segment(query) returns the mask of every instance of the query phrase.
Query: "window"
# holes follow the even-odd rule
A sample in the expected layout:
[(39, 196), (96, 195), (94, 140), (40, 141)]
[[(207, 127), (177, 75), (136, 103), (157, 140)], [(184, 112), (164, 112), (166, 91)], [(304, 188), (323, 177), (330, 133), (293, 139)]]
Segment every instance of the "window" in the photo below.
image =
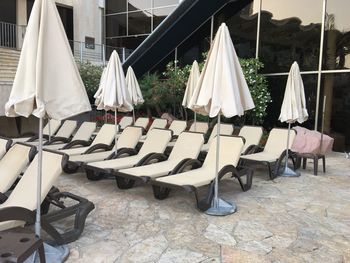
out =
[(128, 15), (128, 35), (147, 34), (151, 33), (151, 20), (152, 16), (151, 14), (151, 10), (143, 10), (145, 11), (131, 12)]
[(127, 15), (125, 14), (119, 14), (117, 15), (111, 15), (106, 17), (106, 37), (123, 36), (125, 36), (127, 33)]

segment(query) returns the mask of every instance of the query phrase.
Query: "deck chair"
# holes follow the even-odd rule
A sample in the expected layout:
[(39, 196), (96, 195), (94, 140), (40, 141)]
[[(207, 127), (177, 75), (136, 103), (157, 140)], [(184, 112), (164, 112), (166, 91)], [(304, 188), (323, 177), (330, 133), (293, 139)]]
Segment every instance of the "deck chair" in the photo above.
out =
[(133, 119), (133, 118), (129, 116), (125, 116), (120, 120), (119, 125), (120, 129), (123, 130), (128, 126), (132, 125)]
[[(109, 160), (102, 161), (98, 162), (94, 162), (84, 165), (84, 169), (87, 175), (87, 178), (91, 180), (97, 180), (102, 179), (104, 175), (110, 175), (114, 176), (116, 171), (123, 169), (129, 168), (135, 166), (140, 166), (147, 162), (152, 155), (156, 153), (163, 153), (165, 150), (168, 143), (172, 137), (172, 132), (169, 130), (154, 128), (149, 133), (144, 143), (138, 153), (134, 150), (128, 150), (129, 155), (131, 156)], [(119, 187), (122, 188), (128, 187), (122, 185), (117, 181)]]
[(170, 126), (169, 125), (169, 129), (173, 131), (173, 139), (175, 139), (186, 129), (187, 125), (186, 121), (177, 120), (173, 120)]
[(12, 139), (5, 138), (0, 136), (0, 160), (10, 148), (12, 144)]
[[(220, 135), (232, 135), (234, 130), (233, 125), (229, 124), (220, 124)], [(202, 150), (203, 151), (207, 152), (212, 141), (216, 136), (217, 134), (217, 124), (215, 124), (215, 126), (213, 128), (209, 138), (207, 142), (203, 145)]]
[(73, 155), (69, 157), (67, 164), (64, 168), (64, 172), (69, 173), (76, 173), (81, 167), (84, 163), (95, 162), (103, 160), (108, 158), (112, 158), (122, 156), (123, 152), (127, 149), (135, 149), (136, 146), (139, 140), (142, 135), (142, 127), (128, 126), (123, 131), (118, 139), (117, 144), (118, 150), (115, 157), (115, 150), (113, 149), (106, 151), (99, 152), (95, 152), (88, 154)]
[[(151, 179), (166, 175), (174, 169), (179, 166), (186, 162), (190, 159), (196, 159), (204, 142), (204, 137), (202, 133), (183, 132), (179, 136), (168, 158), (163, 154), (155, 154), (148, 159), (146, 163), (145, 161), (142, 166), (119, 170), (115, 174), (118, 185), (127, 185), (131, 187), (132, 185), (131, 181), (139, 180), (140, 181), (147, 182)], [(128, 183), (124, 181), (129, 181), (129, 185)], [(158, 161), (155, 164), (154, 161)]]
[[(51, 136), (49, 135), (53, 136), (58, 130), (61, 125), (61, 121), (52, 119), (50, 119), (48, 123), (45, 126), (43, 130), (43, 135), (44, 139), (47, 139)], [(13, 143), (20, 142), (33, 142), (37, 140), (38, 140), (38, 134), (36, 134), (30, 137), (25, 137), (15, 138), (13, 139)]]
[(245, 144), (242, 151), (242, 154), (247, 154), (257, 145), (259, 145), (261, 139), (263, 134), (263, 128), (258, 126), (243, 126), (240, 130), (238, 135), (244, 138), (245, 138)]
[[(41, 217), (41, 222), (42, 228), (50, 236), (54, 239), (57, 244), (65, 244), (77, 240), (84, 228), (86, 217), (95, 208), (92, 203), (85, 199), (69, 193), (63, 192), (57, 192), (50, 195), (50, 199), (59, 208)], [(6, 201), (0, 205), (0, 231), (2, 231), (26, 225), (35, 223), (35, 213), (37, 200), (36, 191), (38, 156), (36, 156), (29, 166), (20, 180)], [(43, 152), (43, 168), (41, 200), (43, 202), (55, 182), (62, 173), (62, 168), (67, 159), (66, 155), (45, 150)], [(62, 230), (57, 230), (54, 225), (58, 221), (75, 215), (74, 225), (72, 229), (62, 234)], [(73, 200), (74, 202), (71, 206), (67, 206), (65, 199)]]
[(0, 204), (7, 198), (3, 196), (12, 186), (31, 161), (33, 160), (37, 151), (35, 146), (29, 145), (22, 143), (17, 143), (12, 146), (0, 161)]
[[(48, 140), (49, 138), (48, 137), (44, 137), (44, 141), (45, 140), (47, 141), (43, 144), (49, 144), (52, 140), (65, 142), (69, 142), (73, 133), (75, 130), (77, 126), (77, 121), (71, 120), (66, 120), (62, 125), (54, 136), (51, 136), (50, 141)], [(38, 145), (38, 140), (34, 141), (30, 141), (26, 143), (33, 145)]]
[[(214, 190), (215, 171), (216, 159), (216, 140), (212, 140), (208, 153), (204, 161), (203, 166), (197, 159), (190, 159), (181, 166), (176, 168), (167, 176), (157, 178), (151, 181), (155, 198), (162, 200), (169, 195), (170, 189), (175, 188), (181, 188), (194, 193), (196, 198), (198, 208), (203, 211), (207, 210), (210, 206), (212, 201)], [(247, 191), (251, 188), (253, 172), (250, 168), (238, 169), (238, 164), (242, 149), (244, 145), (244, 140), (242, 137), (232, 136), (226, 136), (220, 135), (219, 171), (218, 178), (220, 181), (223, 177), (228, 175), (237, 179), (243, 191)], [(205, 198), (200, 199), (197, 189), (200, 187), (209, 185)], [(241, 177), (246, 175), (246, 184), (243, 183)], [(185, 171), (189, 167), (194, 168), (193, 170)]]
[(195, 132), (199, 132), (205, 134), (206, 134), (209, 128), (209, 127), (208, 123), (204, 122), (193, 122), (190, 127), (189, 131)]
[[(286, 145), (288, 133), (288, 129), (273, 128), (270, 133), (268, 139), (264, 148), (262, 148), (256, 145), (251, 154), (243, 155), (241, 158), (241, 163), (245, 165), (249, 163), (260, 163), (265, 165), (268, 167), (269, 175), (269, 179), (274, 179), (277, 175), (281, 162), (285, 156), (286, 152)], [(289, 144), (289, 148), (292, 145), (296, 134), (295, 130), (292, 130), (290, 135)], [(274, 170), (272, 169), (274, 165)]]
[[(74, 142), (70, 143), (66, 146), (59, 150), (61, 152), (66, 154), (70, 156), (73, 155), (87, 154), (98, 151), (104, 151), (111, 150), (113, 146), (115, 135), (115, 126), (112, 124), (104, 124), (94, 139), (91, 143), (81, 142)], [(81, 146), (82, 147), (77, 147), (77, 146)]]
[(85, 146), (83, 145), (88, 146), (91, 142), (91, 137), (96, 128), (96, 123), (92, 122), (83, 122), (80, 126), (75, 134), (71, 140), (57, 137), (57, 136), (50, 141), (45, 143), (44, 145), (44, 149), (57, 150), (65, 148), (71, 148)]
[(140, 117), (135, 121), (134, 126), (136, 126), (141, 127), (146, 130), (149, 123), (149, 118), (144, 117)]
[(140, 141), (142, 142), (147, 138), (148, 132), (149, 132), (153, 129), (155, 128), (164, 129), (167, 125), (167, 120), (165, 119), (155, 118), (152, 123), (148, 130), (147, 134), (141, 137)]

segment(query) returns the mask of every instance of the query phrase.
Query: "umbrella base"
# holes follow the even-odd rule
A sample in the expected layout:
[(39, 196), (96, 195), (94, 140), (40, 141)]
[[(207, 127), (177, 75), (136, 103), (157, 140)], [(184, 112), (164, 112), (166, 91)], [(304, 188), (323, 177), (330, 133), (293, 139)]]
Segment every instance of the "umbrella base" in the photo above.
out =
[[(66, 261), (69, 255), (69, 249), (67, 245), (59, 246), (52, 246), (46, 243), (44, 243), (44, 249), (46, 262), (53, 263), (61, 263)], [(39, 256), (37, 252), (34, 253), (34, 254), (25, 261), (25, 263), (39, 263), (40, 261)]]
[(285, 167), (281, 172), (281, 176), (286, 177), (299, 177), (301, 175), (300, 172), (294, 171), (288, 167)]
[(211, 207), (206, 211), (204, 212), (208, 215), (219, 216), (223, 216), (235, 213), (237, 211), (237, 207), (234, 203), (232, 204), (220, 198), (218, 198), (217, 203), (214, 199), (213, 203), (212, 207)]

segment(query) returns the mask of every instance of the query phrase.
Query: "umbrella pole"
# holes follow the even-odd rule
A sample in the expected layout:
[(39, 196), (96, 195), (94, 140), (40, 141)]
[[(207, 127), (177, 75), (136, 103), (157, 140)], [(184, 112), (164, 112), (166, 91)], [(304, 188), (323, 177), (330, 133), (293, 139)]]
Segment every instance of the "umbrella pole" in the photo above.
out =
[(196, 112), (194, 114), (194, 131), (196, 132), (197, 131), (196, 126), (197, 119)]
[(51, 125), (50, 118), (48, 122), (49, 132), (49, 143), (51, 140)]
[(41, 227), (41, 193), (42, 173), (42, 159), (43, 139), (43, 119), (42, 116), (39, 120), (39, 136), (38, 155), (38, 166), (37, 185), (37, 206), (36, 213), (35, 232), (36, 236), (40, 237)]
[(287, 141), (286, 154), (285, 165), (284, 169), (281, 174), (281, 176), (288, 177), (296, 177), (300, 176), (300, 173), (294, 171), (288, 167), (289, 151), (289, 145), (290, 135), (291, 127), (291, 123), (288, 123), (288, 130)]
[(117, 154), (117, 135), (119, 131), (119, 125), (117, 123), (117, 118), (118, 116), (117, 111), (117, 107), (115, 110), (115, 143), (114, 147), (115, 155)]
[(236, 212), (237, 208), (235, 204), (231, 204), (220, 198), (219, 199), (218, 192), (219, 192), (218, 185), (219, 162), (220, 158), (220, 129), (221, 117), (219, 113), (217, 121), (217, 134), (216, 139), (217, 143), (216, 148), (216, 157), (215, 172), (214, 191), (214, 195), (212, 205), (205, 213), (209, 215), (222, 216), (232, 214)]
[(133, 125), (135, 125), (135, 113), (134, 108), (132, 112), (133, 112)]

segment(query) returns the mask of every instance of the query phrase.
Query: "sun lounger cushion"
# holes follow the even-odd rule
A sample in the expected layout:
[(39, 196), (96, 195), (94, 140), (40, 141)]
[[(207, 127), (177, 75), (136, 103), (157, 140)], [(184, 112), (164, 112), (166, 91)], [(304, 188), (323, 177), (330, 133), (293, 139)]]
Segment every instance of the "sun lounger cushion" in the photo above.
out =
[(262, 127), (254, 126), (244, 126), (240, 129), (239, 136), (245, 138), (245, 144), (242, 151), (243, 153), (249, 146), (254, 145), (259, 145), (261, 138), (263, 134), (263, 130)]
[(0, 138), (0, 159), (4, 156), (7, 150), (7, 148), (8, 140), (6, 139)]
[(131, 125), (133, 121), (133, 118), (129, 116), (125, 116), (120, 120), (119, 125), (121, 129), (125, 129), (126, 127)]
[(145, 129), (146, 129), (149, 123), (149, 118), (140, 117), (135, 121), (134, 126), (143, 127)]
[[(232, 135), (233, 131), (234, 130), (233, 125), (229, 124), (220, 124), (220, 134), (223, 135)], [(207, 143), (203, 145), (202, 150), (203, 151), (208, 151), (210, 144), (211, 146), (211, 141), (216, 137), (217, 133), (217, 123), (213, 128), (210, 136)]]
[[(196, 187), (198, 187), (209, 184), (213, 180), (215, 179), (216, 153), (216, 147), (217, 143), (216, 140), (212, 140), (208, 153), (202, 167), (192, 170), (178, 174), (162, 177), (154, 180), (161, 182), (180, 186), (189, 185)], [(229, 165), (237, 166), (244, 143), (242, 139), (238, 137), (220, 136), (220, 142), (219, 165), (219, 170), (223, 168), (224, 166)]]
[[(0, 205), (0, 209), (7, 207), (21, 207), (34, 211), (36, 208), (36, 202), (37, 198), (36, 193), (37, 178), (38, 160), (38, 155), (37, 155), (27, 169), (21, 179), (16, 186), (9, 197), (4, 203)], [(61, 164), (63, 157), (63, 155), (46, 151), (43, 151), (43, 156), (42, 183), (41, 200), (43, 200), (46, 196), (58, 177), (62, 172), (62, 168)], [(0, 223), (0, 231), (15, 227), (23, 224), (23, 222), (17, 221), (8, 221)]]
[(169, 128), (169, 129), (173, 131), (173, 135), (177, 136), (185, 130), (187, 126), (187, 123), (185, 121), (175, 120), (171, 123), (171, 124)]
[(199, 132), (205, 134), (206, 134), (209, 128), (209, 127), (208, 123), (202, 122), (193, 122), (190, 127), (189, 131), (195, 132)]

